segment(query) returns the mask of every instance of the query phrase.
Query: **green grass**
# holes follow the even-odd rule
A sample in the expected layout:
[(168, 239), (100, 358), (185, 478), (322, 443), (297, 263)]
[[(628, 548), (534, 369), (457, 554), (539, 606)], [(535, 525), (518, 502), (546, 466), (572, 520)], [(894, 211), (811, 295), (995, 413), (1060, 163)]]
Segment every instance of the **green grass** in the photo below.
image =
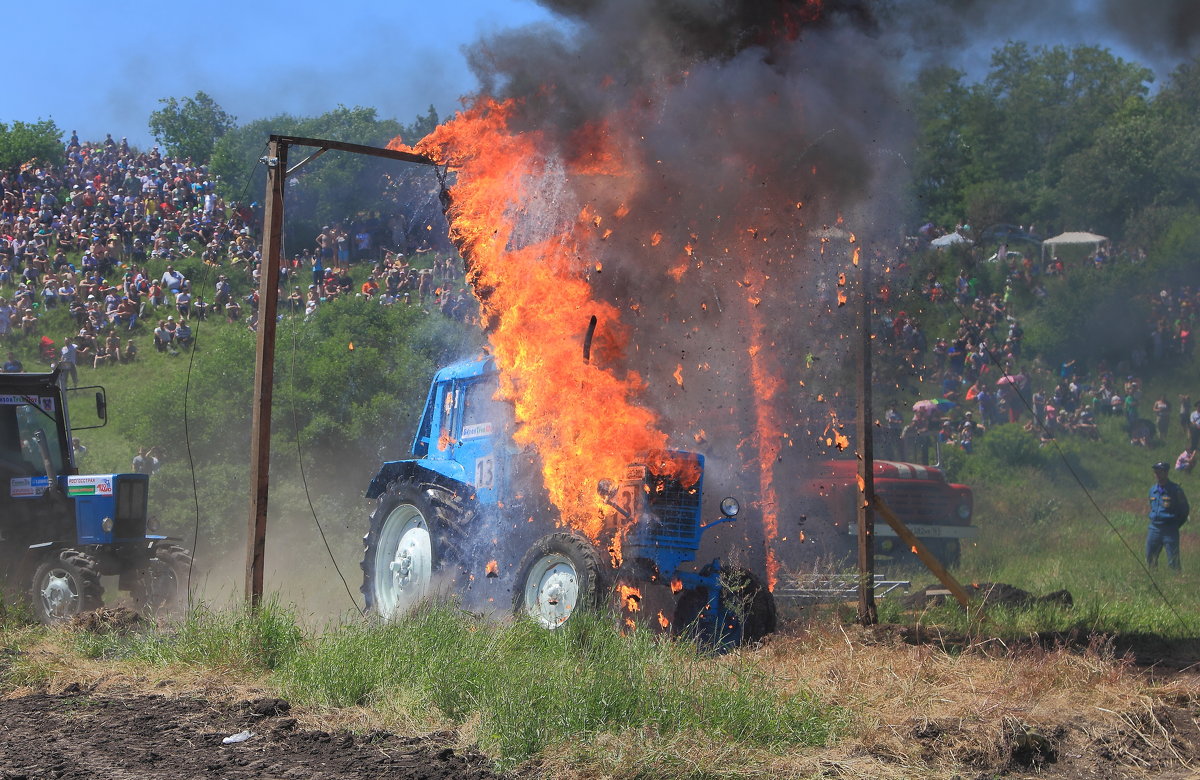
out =
[(244, 609), (221, 612), (199, 609), (177, 623), (131, 633), (67, 633), (75, 650), (86, 657), (138, 662), (154, 666), (185, 665), (268, 675), (268, 683), (294, 703), (333, 708), (363, 706), (377, 712), (404, 712), (406, 723), (429, 731), (448, 722), (457, 726), (469, 723), (481, 747), (507, 768), (578, 740), (642, 731), (665, 742), (691, 734), (777, 754), (832, 742), (850, 722), (848, 713), (805, 692), (785, 693), (749, 659), (712, 657), (691, 644), (657, 640), (647, 635), (621, 636), (607, 616), (579, 614), (562, 629), (550, 632), (530, 622), (492, 622), (446, 604), (428, 604), (395, 622), (353, 621), (316, 634), (303, 634), (293, 612), (269, 601), (258, 613)]
[(77, 651), (86, 658), (117, 658), (161, 665), (174, 664), (201, 665), (255, 672), (275, 669), (294, 658), (303, 638), (294, 611), (268, 599), (259, 610), (252, 610), (248, 606), (218, 611), (199, 606), (178, 621), (142, 632), (122, 633), (73, 632), (69, 635)]
[(366, 705), (431, 710), (457, 724), (475, 718), (481, 747), (511, 766), (566, 740), (590, 739), (598, 734), (646, 728), (665, 736), (694, 732), (775, 751), (827, 743), (845, 720), (844, 714), (806, 694), (779, 694), (748, 666), (715, 664), (693, 646), (618, 634), (605, 618), (581, 615), (553, 633), (525, 621), (507, 625), (485, 622), (447, 606), (430, 605), (393, 624), (345, 625), (305, 645), (277, 676), (285, 694), (298, 701), (331, 706)]

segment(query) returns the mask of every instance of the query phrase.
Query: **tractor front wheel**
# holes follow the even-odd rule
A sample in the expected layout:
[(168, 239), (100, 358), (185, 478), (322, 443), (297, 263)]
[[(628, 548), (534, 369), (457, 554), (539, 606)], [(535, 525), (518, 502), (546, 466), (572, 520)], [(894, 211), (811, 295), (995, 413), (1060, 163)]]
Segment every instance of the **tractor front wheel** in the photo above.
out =
[(34, 614), (41, 623), (48, 625), (65, 622), (78, 614), (100, 608), (103, 604), (103, 589), (101, 584), (98, 563), (95, 558), (77, 550), (65, 549), (55, 552), (36, 568), (32, 581), (31, 601)]
[(777, 618), (774, 597), (765, 584), (751, 570), (739, 568), (721, 572), (723, 611), (732, 614), (740, 624), (739, 644), (756, 642), (776, 630)]
[(404, 614), (417, 603), (431, 595), (433, 588), (433, 576), (438, 567), (438, 530), (435, 511), (430, 501), (418, 487), (405, 484), (383, 495), (370, 521), (370, 529), (364, 539), (364, 558), (361, 565), (364, 575), (362, 590), (367, 608), (388, 619)]
[(134, 587), (133, 596), (139, 607), (152, 614), (178, 612), (186, 608), (188, 599), (188, 583), (193, 561), (191, 552), (176, 544), (158, 543), (153, 549), (153, 556), (139, 573), (139, 577)]
[(657, 635), (670, 633), (676, 610), (675, 597), (669, 584), (664, 582), (656, 566), (643, 558), (622, 563), (614, 578), (613, 595), (614, 606), (620, 621), (620, 628), (623, 633), (631, 633), (638, 630), (647, 631)]
[(546, 629), (554, 629), (564, 624), (577, 610), (599, 608), (608, 591), (605, 581), (604, 568), (595, 546), (586, 538), (575, 533), (559, 532), (543, 536), (524, 555), (518, 567), (513, 603), (515, 614), (530, 616)]

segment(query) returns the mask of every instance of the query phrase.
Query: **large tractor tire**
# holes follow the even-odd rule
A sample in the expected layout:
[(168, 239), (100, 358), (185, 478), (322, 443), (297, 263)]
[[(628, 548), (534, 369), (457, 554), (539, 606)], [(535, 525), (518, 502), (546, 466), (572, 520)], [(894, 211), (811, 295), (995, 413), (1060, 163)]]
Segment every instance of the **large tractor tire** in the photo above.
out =
[(604, 566), (595, 547), (587, 538), (575, 533), (558, 532), (541, 537), (526, 553), (519, 564), (513, 594), (514, 612), (519, 615), (528, 615), (547, 629), (554, 629), (564, 624), (577, 610), (600, 609), (609, 593)]
[(92, 556), (74, 549), (64, 549), (53, 553), (36, 568), (32, 581), (30, 595), (33, 612), (40, 622), (47, 625), (62, 623), (81, 613), (97, 609), (103, 606), (103, 589), (101, 584), (98, 563)]
[(177, 544), (159, 543), (154, 546), (153, 556), (139, 573), (133, 592), (134, 599), (140, 608), (151, 614), (175, 613), (186, 610), (188, 603), (188, 583), (193, 561), (191, 552)]
[(409, 483), (400, 483), (379, 498), (379, 504), (370, 519), (370, 528), (364, 539), (364, 556), (361, 566), (364, 578), (362, 587), (366, 608), (387, 620), (404, 614), (415, 605), (433, 594), (435, 574), (444, 567), (447, 541), (445, 537), (450, 525), (443, 506), (435, 506), (427, 492)]
[(613, 605), (620, 622), (620, 629), (624, 634), (639, 631), (655, 634), (669, 634), (675, 617), (676, 607), (674, 594), (669, 584), (664, 581), (653, 563), (644, 559), (638, 559), (623, 563), (616, 573), (612, 590)]

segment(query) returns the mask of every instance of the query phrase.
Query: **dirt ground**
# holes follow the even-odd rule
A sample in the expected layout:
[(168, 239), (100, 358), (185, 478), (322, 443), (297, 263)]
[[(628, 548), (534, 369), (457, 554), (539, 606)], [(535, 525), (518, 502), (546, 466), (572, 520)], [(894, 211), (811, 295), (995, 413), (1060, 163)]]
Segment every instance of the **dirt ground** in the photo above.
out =
[[(319, 724), (313, 713), (294, 712), (288, 702), (267, 698), (231, 702), (206, 699), (199, 695), (165, 695), (153, 688), (100, 687), (60, 682), (49, 691), (14, 693), (0, 700), (0, 780), (66, 778), (127, 780), (134, 778), (255, 778), (260, 780), (381, 778), (494, 780), (501, 778), (485, 755), (462, 748), (454, 732), (415, 735), (312, 730), (298, 724)], [(983, 744), (962, 719), (913, 713), (911, 720), (892, 724), (926, 770), (914, 776), (911, 762), (892, 773), (885, 768), (897, 759), (883, 743), (841, 744), (814, 758), (822, 776), (872, 777), (840, 761), (850, 754), (888, 777), (1035, 778), (1058, 780), (1200, 777), (1200, 671), (1200, 640), (1171, 641), (1140, 636), (1110, 638), (1111, 650), (1128, 661), (1156, 693), (1143, 697), (1133, 709), (1103, 716), (1082, 705), (1032, 729), (1019, 720), (1008, 720)], [(856, 646), (896, 643), (936, 647), (950, 655), (981, 652), (991, 656), (998, 650), (945, 634), (931, 635), (904, 625), (849, 630)], [(1025, 649), (1009, 643), (997, 657), (1041, 646), (1081, 653), (1082, 637), (1031, 636)], [(526, 779), (560, 776), (528, 766), (518, 773)], [(0, 648), (0, 671), (18, 651)], [(225, 744), (224, 739), (243, 732), (253, 733), (246, 741)]]
[[(91, 780), (131, 780), (135, 778), (240, 778), (304, 780), (319, 778), (369, 778), (415, 780), (484, 780), (496, 777), (487, 759), (479, 754), (461, 754), (447, 747), (439, 736), (404, 737), (383, 733), (359, 735), (300, 730), (279, 700), (262, 700), (236, 705), (221, 705), (199, 699), (138, 694), (125, 696), (97, 695), (71, 689), (59, 694), (40, 693), (0, 701), (0, 777), (5, 780), (55, 778), (87, 778)], [(249, 729), (255, 736), (243, 742), (223, 745), (223, 739)]]

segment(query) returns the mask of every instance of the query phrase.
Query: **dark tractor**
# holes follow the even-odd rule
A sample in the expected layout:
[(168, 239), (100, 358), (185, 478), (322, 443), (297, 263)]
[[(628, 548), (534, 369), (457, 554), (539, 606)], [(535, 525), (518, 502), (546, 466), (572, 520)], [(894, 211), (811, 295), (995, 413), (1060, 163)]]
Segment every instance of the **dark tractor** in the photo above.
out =
[[(102, 576), (116, 576), (118, 589), (130, 592), (139, 605), (151, 611), (172, 609), (186, 602), (186, 585), (192, 554), (166, 537), (149, 534), (147, 509), (149, 474), (79, 474), (75, 462), (65, 388), (57, 371), (50, 373), (0, 374), (0, 569), (7, 597), (28, 601), (37, 620), (48, 625), (103, 606)], [(71, 394), (93, 391), (100, 425), (106, 422), (106, 398), (102, 387), (72, 388)]]
[(704, 460), (700, 454), (672, 451), (649, 453), (642, 462), (630, 465), (620, 480), (601, 480), (600, 496), (611, 511), (600, 539), (555, 527), (556, 512), (544, 497), (537, 459), (511, 441), (511, 408), (495, 399), (498, 377), (493, 359), (489, 358), (444, 367), (434, 378), (412, 448), (413, 458), (383, 463), (365, 494), (378, 502), (366, 534), (362, 589), (367, 607), (388, 619), (442, 588), (466, 593), (485, 579), (508, 587), (514, 611), (552, 630), (564, 624), (579, 609), (615, 608), (625, 628), (691, 636), (718, 647), (757, 639), (776, 628), (773, 596), (749, 570), (724, 568), (718, 559), (699, 567), (693, 564), (706, 528), (733, 520), (739, 509), (734, 498), (721, 501), (722, 517), (705, 525), (701, 515)]

